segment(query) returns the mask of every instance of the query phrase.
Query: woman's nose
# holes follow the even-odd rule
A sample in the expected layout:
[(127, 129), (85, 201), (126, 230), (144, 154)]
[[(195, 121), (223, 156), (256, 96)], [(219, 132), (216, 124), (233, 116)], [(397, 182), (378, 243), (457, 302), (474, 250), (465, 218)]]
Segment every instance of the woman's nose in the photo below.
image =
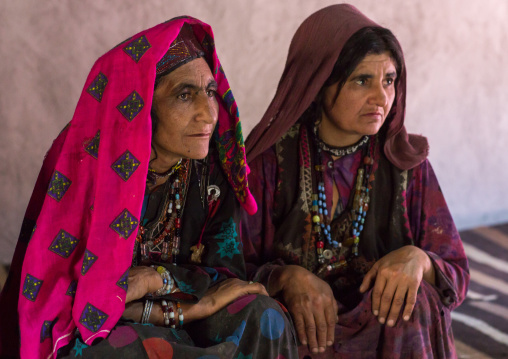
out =
[(196, 119), (208, 123), (215, 123), (217, 119), (218, 113), (218, 106), (217, 102), (214, 98), (210, 98), (206, 93), (199, 95), (196, 101)]
[(379, 84), (374, 86), (371, 90), (370, 97), (369, 99), (371, 104), (374, 104), (380, 107), (384, 107), (387, 103), (388, 97), (387, 92), (383, 85)]

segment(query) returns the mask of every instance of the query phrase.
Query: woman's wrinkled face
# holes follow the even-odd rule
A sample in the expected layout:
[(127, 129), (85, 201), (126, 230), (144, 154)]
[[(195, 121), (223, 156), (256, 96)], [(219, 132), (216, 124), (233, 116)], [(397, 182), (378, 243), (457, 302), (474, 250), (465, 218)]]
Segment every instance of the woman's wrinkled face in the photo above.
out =
[(337, 96), (338, 83), (325, 88), (322, 101), (323, 107), (322, 119), (319, 130), (319, 135), (324, 142), (333, 146), (347, 146), (355, 143), (365, 135), (373, 135), (379, 131), (391, 109), (395, 96), (395, 80), (397, 75), (395, 63), (389, 53), (385, 52), (381, 54), (373, 54), (365, 56), (348, 78)]
[(162, 78), (154, 92), (153, 103), (153, 108), (159, 120), (152, 138), (152, 144), (157, 153), (157, 157), (167, 163), (175, 163), (181, 158), (201, 159), (207, 156), (209, 148), (209, 142), (218, 119), (218, 103), (216, 98), (217, 84), (206, 61), (200, 57), (183, 65)]

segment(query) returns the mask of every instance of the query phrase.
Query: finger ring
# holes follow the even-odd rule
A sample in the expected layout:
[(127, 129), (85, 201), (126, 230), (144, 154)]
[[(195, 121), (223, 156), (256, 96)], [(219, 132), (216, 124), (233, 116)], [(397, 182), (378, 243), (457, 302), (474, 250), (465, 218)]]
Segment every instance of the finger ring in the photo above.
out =
[(251, 281), (247, 284), (253, 284), (254, 282), (255, 281)]

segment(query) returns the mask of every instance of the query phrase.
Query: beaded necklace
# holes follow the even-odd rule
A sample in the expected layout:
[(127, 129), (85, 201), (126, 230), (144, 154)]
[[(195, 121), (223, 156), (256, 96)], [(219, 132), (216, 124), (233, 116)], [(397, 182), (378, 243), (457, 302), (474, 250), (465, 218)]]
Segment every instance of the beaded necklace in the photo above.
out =
[(163, 210), (160, 217), (151, 228), (140, 226), (136, 240), (139, 244), (140, 257), (142, 264), (148, 264), (153, 261), (160, 262), (171, 262), (176, 265), (176, 257), (179, 253), (181, 237), (181, 219), (188, 181), (190, 165), (190, 160), (183, 160), (173, 167), (173, 171), (166, 182), (164, 190), (165, 198), (163, 205)]
[(182, 161), (182, 159), (180, 159), (177, 164), (172, 167), (167, 171), (163, 173), (159, 173), (152, 169), (153, 168), (148, 168), (148, 172), (147, 177), (148, 181), (152, 184), (155, 184), (157, 179), (164, 178), (171, 176), (180, 166)]
[[(327, 205), (324, 182), (324, 167), (322, 163), (322, 146), (318, 145), (321, 142), (315, 129), (314, 134), (315, 152), (314, 191), (312, 198), (312, 211), (313, 233), (315, 238), (317, 258), (319, 265), (318, 274), (328, 273), (347, 266), (351, 259), (359, 255), (358, 249), (360, 240), (360, 235), (363, 229), (370, 199), (369, 192), (372, 188), (373, 174), (374, 154), (377, 144), (377, 136), (365, 136), (358, 142), (344, 149), (345, 153), (350, 154), (360, 149), (362, 150), (362, 162), (356, 176), (355, 185), (351, 192), (349, 201), (344, 213), (347, 217), (342, 226), (345, 230), (345, 236), (341, 238), (332, 238), (331, 220), (328, 215)], [(339, 209), (340, 197), (337, 205)]]
[(319, 149), (329, 153), (334, 156), (341, 157), (355, 152), (369, 141), (369, 136), (363, 136), (359, 141), (352, 145), (343, 147), (336, 147), (329, 145), (322, 141), (318, 134), (318, 128), (321, 121), (317, 121), (313, 128), (317, 145)]

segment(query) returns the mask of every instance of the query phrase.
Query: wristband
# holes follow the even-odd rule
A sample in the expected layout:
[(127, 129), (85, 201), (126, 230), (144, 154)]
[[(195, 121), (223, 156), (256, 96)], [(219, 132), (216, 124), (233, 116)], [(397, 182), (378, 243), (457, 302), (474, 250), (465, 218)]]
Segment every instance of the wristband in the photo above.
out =
[(170, 273), (165, 267), (161, 266), (155, 267), (157, 266), (151, 266), (161, 275), (163, 282), (163, 286), (155, 292), (153, 293), (148, 294), (149, 297), (158, 297), (167, 295), (171, 293), (173, 289), (174, 285), (174, 281)]
[(141, 324), (144, 324), (149, 323), (149, 319), (152, 309), (153, 305), (153, 301), (147, 299), (145, 302), (141, 320)]
[(177, 302), (176, 305), (177, 305), (178, 317), (179, 323), (179, 327), (182, 328), (184, 322), (184, 318), (183, 311), (179, 302)]

